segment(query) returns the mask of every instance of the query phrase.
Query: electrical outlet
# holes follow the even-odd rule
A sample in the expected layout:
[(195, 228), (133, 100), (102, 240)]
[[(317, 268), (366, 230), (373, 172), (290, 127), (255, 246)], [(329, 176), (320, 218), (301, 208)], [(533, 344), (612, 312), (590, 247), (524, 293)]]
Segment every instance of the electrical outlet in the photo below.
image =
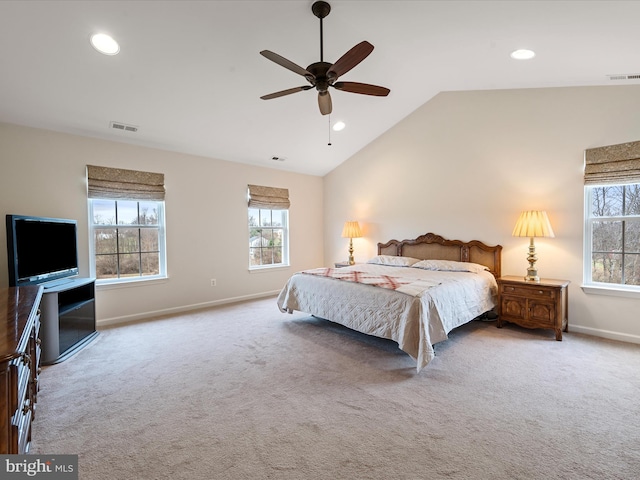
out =
[(213, 287), (217, 286), (217, 282), (216, 279), (211, 279), (211, 287)]

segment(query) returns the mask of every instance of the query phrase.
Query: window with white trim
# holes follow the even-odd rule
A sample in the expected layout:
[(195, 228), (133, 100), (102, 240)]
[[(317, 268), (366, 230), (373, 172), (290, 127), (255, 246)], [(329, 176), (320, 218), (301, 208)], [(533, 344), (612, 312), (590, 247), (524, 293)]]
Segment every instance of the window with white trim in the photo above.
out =
[(616, 285), (636, 287), (640, 292), (640, 183), (631, 184), (596, 186), (586, 186), (586, 190), (585, 275), (585, 284), (596, 284)]
[(87, 165), (87, 180), (89, 204), (91, 275), (96, 278), (98, 284), (126, 282), (166, 278), (166, 254), (164, 200), (165, 195), (164, 174), (132, 170)]
[(584, 175), (585, 187), (584, 284), (589, 291), (600, 292), (611, 291), (640, 293), (640, 141), (626, 143), (589, 149), (585, 150), (585, 171)]
[(290, 205), (287, 189), (250, 185), (248, 185), (248, 230), (249, 252), (249, 269), (258, 269), (285, 266), (289, 266), (289, 241), (288, 228), (289, 214), (288, 209)]
[(288, 233), (287, 225), (288, 221), (288, 210), (277, 210), (249, 208), (248, 216), (249, 234), (249, 264), (250, 268), (269, 266), (279, 266), (288, 265), (288, 251), (287, 247)]
[(120, 200), (91, 198), (90, 207), (93, 271), (93, 276), (101, 283), (113, 283), (119, 281), (162, 278), (166, 276), (164, 221), (164, 202), (148, 200)]

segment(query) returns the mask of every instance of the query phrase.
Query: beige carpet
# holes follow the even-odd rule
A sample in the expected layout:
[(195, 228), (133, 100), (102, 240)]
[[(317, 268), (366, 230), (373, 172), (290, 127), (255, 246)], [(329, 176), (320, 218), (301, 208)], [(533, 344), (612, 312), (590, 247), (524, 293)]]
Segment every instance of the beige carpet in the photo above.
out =
[(301, 314), (282, 315), (271, 298), (103, 330), (95, 342), (68, 361), (44, 369), (33, 434), (32, 453), (79, 454), (79, 477), (86, 480), (169, 479), (546, 479), (632, 479), (640, 477), (640, 346), (569, 333), (556, 343), (552, 331), (522, 329), (512, 325), (498, 330), (493, 322), (473, 322), (452, 332), (448, 341), (436, 345), (437, 358), (417, 375), (414, 362), (393, 343), (357, 334), (334, 324)]

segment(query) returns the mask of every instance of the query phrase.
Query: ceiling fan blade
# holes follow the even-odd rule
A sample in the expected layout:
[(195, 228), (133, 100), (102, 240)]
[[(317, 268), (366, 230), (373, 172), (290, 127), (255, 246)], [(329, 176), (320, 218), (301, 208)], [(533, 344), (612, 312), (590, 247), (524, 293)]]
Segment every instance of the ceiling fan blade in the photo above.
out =
[(330, 95), (328, 91), (324, 92), (320, 92), (318, 95), (318, 102), (321, 114), (324, 115), (330, 114), (332, 111), (332, 103)]
[(363, 41), (352, 48), (333, 64), (329, 69), (326, 77), (336, 79), (343, 75), (359, 64), (362, 61), (373, 51), (374, 46), (367, 41)]
[(332, 86), (337, 89), (342, 91), (360, 94), (378, 96), (387, 96), (390, 92), (389, 88), (374, 85), (355, 82), (335, 82)]
[(259, 53), (266, 58), (300, 75), (305, 76), (309, 76), (314, 77), (310, 72), (296, 64), (285, 58), (275, 53), (268, 50), (264, 50)]
[(264, 100), (267, 100), (276, 98), (295, 93), (301, 91), (308, 90), (314, 87), (310, 85), (306, 85), (308, 86), (304, 86), (296, 87), (292, 88), (262, 96), (260, 98)]

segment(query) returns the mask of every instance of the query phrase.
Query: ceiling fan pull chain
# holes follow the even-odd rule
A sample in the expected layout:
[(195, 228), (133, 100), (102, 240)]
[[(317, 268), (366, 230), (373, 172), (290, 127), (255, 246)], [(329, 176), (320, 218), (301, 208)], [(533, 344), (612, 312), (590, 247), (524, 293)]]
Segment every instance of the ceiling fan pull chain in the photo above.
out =
[(330, 146), (332, 145), (331, 140), (331, 116), (329, 113), (328, 118), (328, 146)]

